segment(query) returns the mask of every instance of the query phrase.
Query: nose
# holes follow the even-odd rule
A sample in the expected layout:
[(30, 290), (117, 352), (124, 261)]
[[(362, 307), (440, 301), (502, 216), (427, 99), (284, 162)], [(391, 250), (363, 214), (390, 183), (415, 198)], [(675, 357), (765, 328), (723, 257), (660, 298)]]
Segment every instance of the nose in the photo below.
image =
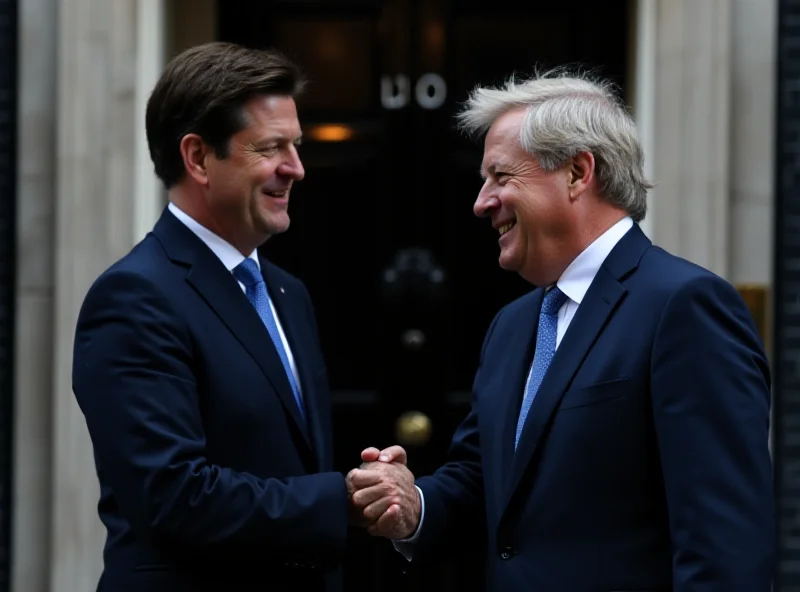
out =
[(490, 215), (492, 209), (499, 207), (500, 203), (498, 198), (493, 193), (488, 186), (488, 180), (481, 189), (474, 204), (473, 208), (474, 214), (478, 217), (485, 217)]
[(287, 153), (287, 155), (279, 167), (278, 172), (282, 175), (287, 176), (298, 182), (303, 179), (305, 175), (305, 171), (296, 147), (292, 144)]

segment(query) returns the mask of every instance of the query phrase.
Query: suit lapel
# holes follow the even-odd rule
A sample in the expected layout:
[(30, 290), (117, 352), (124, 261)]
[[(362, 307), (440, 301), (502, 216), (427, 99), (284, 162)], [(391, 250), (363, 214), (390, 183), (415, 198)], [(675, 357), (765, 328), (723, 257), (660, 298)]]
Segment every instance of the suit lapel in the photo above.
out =
[(302, 353), (312, 351), (312, 345), (307, 341), (312, 338), (304, 328), (303, 318), (306, 313), (298, 307), (299, 298), (304, 296), (291, 293), (290, 288), (283, 285), (280, 279), (262, 259), (261, 269), (276, 313), (279, 318), (285, 335), (293, 354), (300, 382), (310, 439), (320, 466), (326, 466), (325, 459), (326, 450), (319, 411), (322, 403), (318, 398), (308, 356)]
[(207, 246), (166, 209), (154, 230), (173, 262), (190, 266), (185, 279), (201, 296), (254, 359), (273, 387), (306, 443), (312, 450), (308, 431), (300, 413), (282, 363), (273, 343), (260, 318), (233, 276)]
[[(541, 443), (556, 409), (562, 398), (592, 347), (626, 294), (626, 290), (619, 281), (634, 269), (645, 250), (651, 243), (636, 225), (616, 245), (599, 270), (570, 324), (556, 352), (531, 406), (516, 452), (513, 452), (513, 438), (519, 406), (515, 407), (509, 414), (506, 434), (512, 434), (507, 440), (512, 448), (505, 508), (509, 505)], [(528, 363), (532, 360), (532, 354), (527, 357)]]

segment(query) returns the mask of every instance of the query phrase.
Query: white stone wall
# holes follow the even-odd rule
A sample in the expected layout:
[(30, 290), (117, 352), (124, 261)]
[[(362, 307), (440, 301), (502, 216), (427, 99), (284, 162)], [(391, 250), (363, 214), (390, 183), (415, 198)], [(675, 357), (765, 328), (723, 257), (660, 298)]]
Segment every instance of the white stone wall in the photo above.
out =
[(77, 311), (90, 284), (102, 270), (130, 249), (145, 227), (151, 227), (160, 209), (160, 194), (150, 167), (142, 165), (142, 135), (144, 100), (140, 85), (151, 86), (162, 66), (163, 50), (150, 45), (158, 40), (164, 10), (162, 0), (26, 0), (20, 3), (20, 92), (18, 256), (14, 487), (12, 591), (17, 592), (84, 592), (95, 589), (101, 568), (105, 532), (97, 517), (98, 485), (86, 426), (71, 391), (72, 344)]
[(56, 65), (58, 24), (53, 17), (57, 9), (57, 0), (26, 0), (19, 3), (19, 30), (20, 48), (18, 114), (17, 259), (15, 373), (15, 423), (12, 530), (12, 590), (16, 592), (46, 592), (48, 588), (49, 542), (50, 522), (52, 433), (53, 353), (54, 286), (56, 159)]
[(656, 44), (655, 123), (649, 157), (652, 161), (654, 179), (658, 184), (650, 196), (652, 239), (670, 252), (688, 258), (724, 276), (728, 275), (729, 146), (730, 142), (731, 78), (731, 0), (658, 0), (655, 28)]
[(772, 261), (774, 232), (773, 225), (775, 169), (776, 64), (777, 1), (772, 0), (733, 0), (732, 84), (730, 184), (729, 279), (735, 283), (771, 284), (773, 271)]
[(53, 388), (52, 516), (50, 550), (50, 590), (80, 591), (95, 589), (101, 569), (104, 533), (96, 511), (99, 488), (93, 465), (91, 447), (85, 423), (71, 390), (72, 343), (78, 310), (89, 286), (99, 273), (133, 245), (134, 168), (136, 48), (136, 0), (61, 0), (59, 9), (58, 88), (56, 174), (56, 250)]

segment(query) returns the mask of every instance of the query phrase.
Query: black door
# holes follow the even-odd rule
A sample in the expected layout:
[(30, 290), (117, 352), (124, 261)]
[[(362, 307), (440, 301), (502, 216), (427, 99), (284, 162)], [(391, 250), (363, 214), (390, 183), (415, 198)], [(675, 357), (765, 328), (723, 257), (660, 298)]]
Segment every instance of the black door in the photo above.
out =
[[(471, 384), (483, 335), (497, 309), (531, 287), (498, 267), (497, 235), (488, 222), (474, 218), (471, 208), (480, 186), (478, 173), (482, 149), (456, 132), (452, 113), (476, 83), (499, 83), (512, 72), (529, 73), (534, 68), (581, 62), (625, 86), (630, 11), (626, 0), (509, 3), (468, 0), (227, 0), (219, 3), (218, 38), (259, 47), (276, 47), (297, 61), (310, 76), (311, 84), (298, 104), (305, 135), (301, 152), (307, 178), (293, 190), (290, 231), (265, 245), (265, 255), (305, 280), (314, 300), (334, 398), (335, 460), (343, 473), (358, 464), (361, 448), (401, 442), (409, 451), (411, 469), (420, 476), (442, 464), (452, 432), (468, 410)], [(352, 535), (346, 570), (347, 592), (403, 590), (481, 590), (481, 548), (443, 563), (441, 567), (400, 575), (407, 565), (388, 543), (357, 532)]]

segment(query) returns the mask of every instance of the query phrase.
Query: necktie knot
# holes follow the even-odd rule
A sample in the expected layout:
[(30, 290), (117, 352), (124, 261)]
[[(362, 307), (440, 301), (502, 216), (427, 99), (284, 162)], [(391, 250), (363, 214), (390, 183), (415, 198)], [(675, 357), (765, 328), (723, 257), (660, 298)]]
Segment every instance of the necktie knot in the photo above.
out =
[(248, 257), (243, 260), (239, 265), (234, 268), (233, 273), (234, 277), (248, 288), (254, 287), (263, 281), (258, 265), (254, 260)]
[(568, 297), (556, 286), (555, 286), (547, 292), (544, 297), (541, 311), (542, 314), (553, 315), (557, 314), (559, 310), (566, 301)]

